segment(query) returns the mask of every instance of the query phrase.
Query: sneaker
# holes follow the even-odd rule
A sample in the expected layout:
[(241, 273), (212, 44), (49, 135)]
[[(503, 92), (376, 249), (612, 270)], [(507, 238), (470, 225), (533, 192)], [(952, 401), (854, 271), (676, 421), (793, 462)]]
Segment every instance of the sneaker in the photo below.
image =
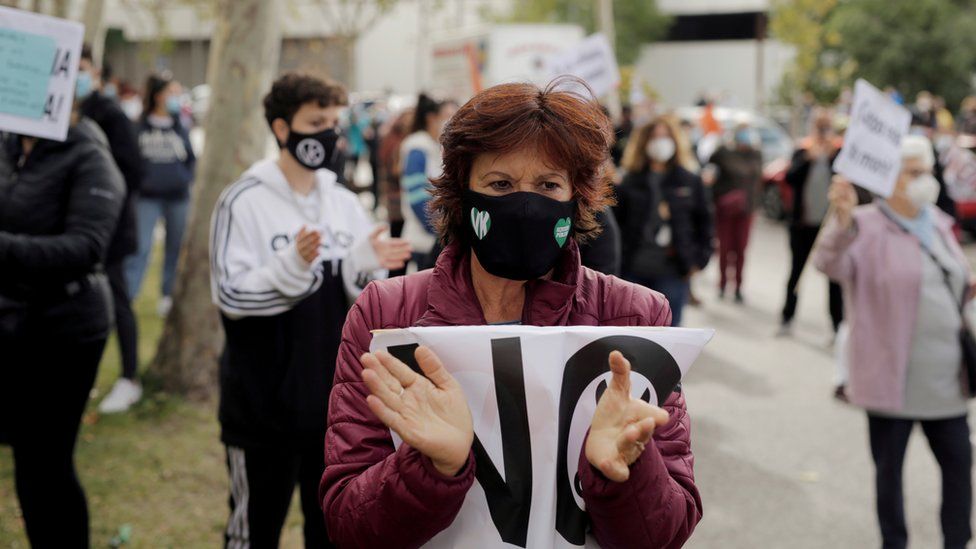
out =
[(743, 294), (738, 289), (735, 293), (735, 298), (734, 296), (735, 303), (740, 305), (744, 304), (744, 299)]
[(793, 327), (792, 322), (787, 321), (782, 323), (779, 328), (777, 332), (777, 337), (789, 337), (793, 335)]
[(105, 414), (118, 413), (127, 411), (130, 407), (141, 399), (142, 394), (142, 390), (141, 386), (138, 382), (123, 378), (119, 378), (115, 383), (112, 389), (106, 397), (99, 405), (99, 411)]
[(162, 318), (166, 318), (172, 308), (172, 298), (169, 296), (164, 296), (159, 299), (157, 309), (158, 315)]

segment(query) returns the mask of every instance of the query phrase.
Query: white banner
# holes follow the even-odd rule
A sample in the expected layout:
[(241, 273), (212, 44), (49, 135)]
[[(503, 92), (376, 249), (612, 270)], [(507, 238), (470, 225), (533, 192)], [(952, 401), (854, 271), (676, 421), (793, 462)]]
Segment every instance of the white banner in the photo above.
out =
[(554, 78), (563, 75), (573, 75), (579, 77), (587, 83), (597, 98), (602, 97), (616, 91), (620, 83), (620, 73), (613, 49), (605, 35), (598, 33), (588, 37), (572, 47), (551, 56), (546, 59), (547, 72)]
[(948, 194), (956, 202), (966, 202), (976, 200), (976, 154), (967, 149), (954, 145), (942, 152), (939, 160), (943, 168), (943, 178), (946, 184)]
[(0, 6), (0, 130), (54, 140), (63, 141), (67, 135), (85, 26), (79, 23)]
[[(476, 327), (416, 328), (374, 332), (370, 351), (384, 349), (419, 371), (412, 354), (417, 345), (429, 346), (462, 386), (473, 417), (477, 482), (472, 486), (454, 523), (431, 540), (426, 547), (598, 547), (595, 541), (585, 533), (585, 507), (579, 491), (577, 469), (583, 441), (600, 396), (611, 378), (607, 356), (613, 350), (620, 350), (631, 363), (632, 395), (656, 405), (668, 397), (714, 334), (713, 330), (671, 328), (482, 326)], [(393, 433), (397, 447), (402, 441)]]
[(834, 170), (865, 189), (886, 198), (892, 194), (901, 166), (901, 140), (908, 132), (911, 122), (911, 113), (863, 79), (856, 81), (850, 124), (845, 134), (843, 148), (834, 163)]

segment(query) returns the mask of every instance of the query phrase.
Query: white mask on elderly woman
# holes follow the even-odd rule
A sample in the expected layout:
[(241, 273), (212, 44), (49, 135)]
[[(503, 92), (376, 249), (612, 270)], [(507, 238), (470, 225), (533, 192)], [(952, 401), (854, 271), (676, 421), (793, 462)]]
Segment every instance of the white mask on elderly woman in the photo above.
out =
[(676, 146), (674, 140), (669, 137), (657, 137), (648, 142), (646, 150), (649, 157), (656, 162), (664, 163), (672, 159), (676, 151)]
[(906, 190), (907, 197), (918, 209), (928, 205), (937, 203), (940, 190), (939, 184), (936, 178), (930, 174), (924, 174), (917, 177), (908, 183)]

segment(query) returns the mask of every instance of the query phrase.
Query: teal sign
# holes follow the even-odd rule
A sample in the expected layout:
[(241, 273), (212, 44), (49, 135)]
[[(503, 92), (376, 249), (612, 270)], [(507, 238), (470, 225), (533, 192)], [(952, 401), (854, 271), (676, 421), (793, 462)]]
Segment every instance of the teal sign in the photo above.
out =
[(38, 120), (44, 117), (48, 86), (56, 52), (55, 38), (22, 32), (7, 28), (0, 28), (0, 113)]

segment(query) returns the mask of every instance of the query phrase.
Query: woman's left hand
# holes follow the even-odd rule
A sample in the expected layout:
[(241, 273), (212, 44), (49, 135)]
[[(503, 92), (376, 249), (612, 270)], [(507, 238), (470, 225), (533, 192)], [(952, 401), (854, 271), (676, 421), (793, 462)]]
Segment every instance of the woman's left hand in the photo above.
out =
[(625, 482), (630, 476), (629, 466), (639, 458), (656, 428), (665, 425), (669, 418), (667, 412), (640, 399), (631, 397), (630, 363), (618, 350), (609, 354), (609, 363), (613, 376), (606, 390), (600, 399), (590, 427), (585, 449), (585, 455), (590, 464), (597, 468), (609, 479), (616, 482)]
[(382, 269), (393, 270), (402, 269), (411, 256), (412, 250), (410, 243), (400, 238), (384, 238), (384, 234), (388, 228), (386, 225), (378, 225), (370, 235), (370, 242), (379, 260)]

